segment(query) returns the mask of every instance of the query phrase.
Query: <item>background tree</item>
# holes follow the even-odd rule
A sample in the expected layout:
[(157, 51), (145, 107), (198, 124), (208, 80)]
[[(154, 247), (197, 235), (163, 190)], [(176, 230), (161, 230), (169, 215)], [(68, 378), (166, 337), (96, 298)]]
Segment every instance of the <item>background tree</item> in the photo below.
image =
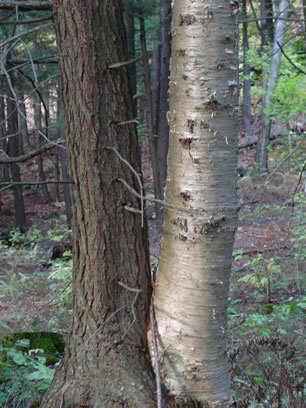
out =
[(262, 101), (262, 109), (261, 130), (259, 138), (259, 142), (257, 145), (256, 160), (259, 170), (264, 173), (268, 170), (267, 153), (267, 147), (269, 143), (271, 127), (271, 120), (269, 116), (268, 111), (272, 104), (280, 67), (281, 55), (281, 47), (283, 46), (289, 4), (288, 0), (281, 0), (279, 7), (279, 17), (276, 23), (272, 55), (270, 64), (270, 68), (264, 95)]
[(225, 1), (194, 1), (178, 0), (173, 4), (169, 123), (170, 131), (170, 143), (168, 159), (168, 179), (165, 198), (174, 208), (165, 208), (164, 231), (154, 299), (157, 323), (160, 336), (161, 369), (162, 377), (172, 394), (188, 396), (212, 407), (229, 407), (231, 396), (226, 351), (227, 331), (226, 312), (234, 234), (237, 220), (236, 171), (238, 81), (236, 16), (238, 3)]

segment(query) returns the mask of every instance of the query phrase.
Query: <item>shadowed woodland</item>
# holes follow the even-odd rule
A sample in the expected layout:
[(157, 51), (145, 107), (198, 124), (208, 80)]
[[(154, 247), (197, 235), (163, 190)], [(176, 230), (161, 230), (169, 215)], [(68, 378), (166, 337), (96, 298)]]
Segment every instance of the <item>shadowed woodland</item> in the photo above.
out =
[(63, 0), (11, 1), (0, 1), (0, 408), (42, 407), (169, 408), (181, 407), (302, 408), (305, 403), (305, 338), (304, 327), (306, 300), (304, 292), (305, 248), (305, 106), (306, 0), (174, 0), (103, 0), (73, 1)]

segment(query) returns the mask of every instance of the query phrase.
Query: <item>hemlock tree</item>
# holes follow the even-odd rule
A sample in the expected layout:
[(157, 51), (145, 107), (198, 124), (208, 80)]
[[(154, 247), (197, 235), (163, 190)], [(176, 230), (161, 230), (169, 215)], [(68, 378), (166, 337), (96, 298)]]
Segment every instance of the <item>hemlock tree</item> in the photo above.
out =
[(149, 408), (155, 406), (154, 379), (148, 353), (146, 337), (151, 289), (151, 281), (146, 227), (141, 228), (141, 217), (137, 212), (140, 208), (139, 200), (133, 196), (119, 180), (123, 180), (135, 189), (139, 187), (135, 175), (124, 161), (119, 158), (117, 152), (139, 173), (140, 167), (135, 126), (133, 122), (133, 105), (127, 75), (127, 66), (119, 64), (127, 60), (121, 5), (121, 0), (86, 1), (76, 0), (72, 3), (67, 0), (55, 0), (54, 15), (60, 59), (67, 140), (67, 147), (70, 177), (74, 183), (71, 188), (73, 215), (73, 323), (63, 359), (53, 381), (42, 402), (41, 407), (122, 407)]
[(178, 209), (165, 208), (164, 231), (154, 299), (156, 319), (160, 336), (161, 373), (166, 385), (172, 394), (185, 396), (213, 407), (229, 407), (231, 396), (226, 352), (227, 336), (227, 304), (232, 258), (232, 251), (237, 219), (237, 128), (238, 80), (236, 14), (238, 5), (235, 1), (221, 0), (174, 0), (173, 5), (171, 73), (170, 78), (170, 110), (168, 114), (170, 131), (170, 142), (168, 160), (168, 172), (165, 201)]

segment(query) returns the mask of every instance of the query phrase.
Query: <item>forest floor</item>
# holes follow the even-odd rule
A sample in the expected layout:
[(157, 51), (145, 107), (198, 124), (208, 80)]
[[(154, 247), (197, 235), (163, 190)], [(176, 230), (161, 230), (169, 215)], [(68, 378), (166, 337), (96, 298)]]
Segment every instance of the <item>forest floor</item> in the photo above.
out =
[[(239, 198), (241, 206), (234, 247), (231, 292), (229, 303), (229, 329), (231, 373), (235, 398), (239, 407), (302, 407), (305, 378), (303, 367), (303, 322), (306, 300), (303, 296), (303, 269), (305, 265), (305, 181), (301, 173), (304, 145), (294, 154), (268, 179), (258, 176), (253, 170), (255, 146), (239, 149), (239, 165), (245, 169), (245, 175), (239, 179)], [(10, 331), (57, 331), (66, 336), (69, 331), (71, 312), (71, 251), (58, 258), (52, 256), (55, 246), (70, 242), (70, 231), (65, 226), (64, 206), (62, 202), (51, 204), (42, 203), (37, 190), (32, 188), (25, 192), (25, 202), (30, 230), (23, 236), (13, 229), (12, 240), (8, 246), (4, 239), (0, 245), (0, 337)], [(157, 231), (153, 205), (148, 205), (147, 210), (152, 258), (155, 263), (159, 256), (160, 236)], [(0, 217), (0, 231), (8, 231), (14, 227), (13, 196), (2, 194), (3, 213)], [(147, 142), (143, 142), (142, 152), (144, 179), (146, 194), (152, 194), (152, 180)], [(273, 144), (269, 165), (272, 170), (288, 153), (288, 146), (281, 139)], [(25, 179), (33, 179), (36, 165), (33, 160), (33, 166), (23, 166)], [(246, 137), (239, 142), (246, 142)]]

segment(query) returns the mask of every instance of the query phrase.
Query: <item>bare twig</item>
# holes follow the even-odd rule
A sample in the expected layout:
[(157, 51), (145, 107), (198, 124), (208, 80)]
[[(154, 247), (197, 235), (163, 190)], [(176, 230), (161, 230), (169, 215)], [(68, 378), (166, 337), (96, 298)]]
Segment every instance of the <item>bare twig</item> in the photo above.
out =
[(135, 124), (139, 124), (140, 122), (136, 119), (131, 119), (133, 120), (124, 121), (117, 124), (119, 126), (130, 124), (135, 123)]
[(136, 321), (137, 317), (136, 316), (135, 309), (134, 307), (136, 302), (139, 295), (142, 291), (141, 289), (133, 288), (130, 287), (120, 281), (118, 281), (118, 284), (126, 289), (127, 290), (136, 293), (134, 298), (131, 304), (130, 305), (133, 316), (133, 320), (132, 321), (128, 327), (126, 331), (122, 337), (121, 340), (123, 340), (129, 331)]
[(293, 67), (301, 73), (306, 75), (306, 72), (302, 70), (302, 69), (295, 65), (295, 64), (287, 55), (284, 51), (280, 43), (278, 41), (277, 44), (279, 48), (284, 56), (289, 62)]
[(33, 24), (53, 19), (53, 16), (46, 16), (48, 17), (43, 17), (41, 18), (24, 20), (12, 21), (8, 21), (2, 20), (0, 21), (0, 25), (8, 25), (15, 24), (20, 25), (29, 24)]
[[(190, 209), (183, 208), (172, 205), (164, 201), (157, 199), (152, 198), (145, 196), (143, 196), (142, 199), (147, 201), (156, 202), (166, 207), (183, 212), (190, 213), (188, 214), (192, 214), (195, 212), (194, 210)], [(130, 186), (127, 182), (120, 178), (116, 179), (121, 182), (130, 192), (136, 196), (136, 197), (141, 198), (140, 194)]]
[(253, 385), (251, 380), (249, 376), (245, 370), (234, 360), (228, 354), (228, 358), (232, 361), (233, 364), (237, 366), (247, 379), (248, 383), (250, 387), (253, 391), (258, 399), (264, 406), (264, 407), (271, 408), (267, 403), (266, 401), (262, 399), (262, 398), (258, 393), (255, 386)]
[(250, 201), (250, 203), (253, 203), (259, 192), (270, 179), (283, 164), (300, 148), (304, 139), (302, 139), (300, 143), (281, 161), (271, 173), (267, 176), (262, 184), (256, 191), (252, 197)]
[[(26, 161), (42, 153), (51, 149), (51, 148), (55, 148), (53, 143), (51, 144), (47, 144), (38, 149), (17, 157), (1, 158), (0, 156), (0, 164), (9, 164)], [(66, 142), (63, 140), (58, 140), (57, 143), (60, 144)]]
[(117, 150), (113, 147), (106, 147), (107, 150), (109, 150), (113, 151), (122, 162), (126, 164), (133, 173), (135, 176), (137, 180), (139, 185), (140, 191), (139, 197), (141, 201), (141, 222), (142, 228), (144, 225), (144, 212), (143, 193), (143, 189), (142, 182), (140, 176), (127, 160), (123, 158)]
[(109, 68), (112, 69), (120, 67), (127, 65), (132, 64), (138, 61), (138, 59), (136, 58), (132, 59), (127, 61), (119, 62), (109, 65)]
[(141, 214), (141, 210), (140, 210), (136, 208), (125, 205), (124, 208), (127, 212), (128, 211), (132, 213)]
[(17, 185), (33, 185), (52, 184), (74, 184), (74, 182), (70, 181), (63, 181), (45, 180), (47, 181), (29, 182), (25, 182), (27, 181), (21, 182), (1, 182), (0, 185), (5, 185), (7, 186), (1, 189), (0, 188), (0, 192), (2, 192), (13, 187)]
[(45, 28), (49, 27), (53, 25), (52, 23), (49, 23), (47, 24), (35, 27), (27, 31), (25, 31), (12, 37), (11, 37), (7, 40), (1, 43), (0, 42), (0, 47), (2, 47), (9, 43), (10, 43), (16, 39), (20, 38), (21, 37), (30, 33), (38, 31)]

